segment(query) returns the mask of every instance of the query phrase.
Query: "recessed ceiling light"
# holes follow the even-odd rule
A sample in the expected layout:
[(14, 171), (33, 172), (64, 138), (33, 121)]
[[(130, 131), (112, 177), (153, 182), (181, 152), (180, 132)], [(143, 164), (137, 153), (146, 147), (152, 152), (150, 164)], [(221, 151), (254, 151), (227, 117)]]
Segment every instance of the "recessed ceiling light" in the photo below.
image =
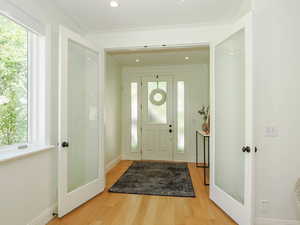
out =
[(138, 63), (139, 61), (140, 63), (140, 59), (139, 59), (134, 60)]
[(189, 57), (187, 56), (186, 55), (185, 60), (189, 60)]
[(119, 7), (119, 3), (117, 1), (113, 0), (111, 1), (110, 2), (110, 6), (114, 8), (117, 7)]

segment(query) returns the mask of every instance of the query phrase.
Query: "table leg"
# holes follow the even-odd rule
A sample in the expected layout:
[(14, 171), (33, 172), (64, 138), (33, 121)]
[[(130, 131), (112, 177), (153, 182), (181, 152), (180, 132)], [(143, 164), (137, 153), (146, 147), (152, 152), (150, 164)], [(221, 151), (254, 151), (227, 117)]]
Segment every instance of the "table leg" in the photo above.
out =
[(205, 136), (203, 136), (203, 146), (204, 158), (203, 163), (204, 161), (204, 169), (206, 166), (206, 149)]
[(203, 145), (204, 159), (204, 164), (203, 168), (204, 172), (204, 185), (206, 185), (206, 150), (205, 152), (206, 148), (205, 141), (205, 136), (203, 136)]
[(196, 167), (198, 167), (198, 139), (197, 130), (196, 133)]
[[(198, 152), (198, 133), (196, 130), (196, 167), (200, 168), (204, 168), (205, 167), (205, 163), (204, 165), (199, 165), (198, 158), (199, 153)], [(204, 147), (205, 149), (205, 146)]]
[(208, 140), (208, 145), (207, 143), (208, 150), (207, 148), (208, 152), (207, 155), (208, 153), (208, 160), (207, 165), (204, 169), (204, 181), (205, 179), (204, 183), (205, 185), (209, 185), (210, 184), (206, 182), (206, 170), (207, 168), (209, 173), (210, 163), (210, 147), (209, 138), (207, 138)]
[[(210, 138), (208, 138), (208, 174), (210, 170)], [(205, 184), (208, 185), (209, 185), (209, 183)]]

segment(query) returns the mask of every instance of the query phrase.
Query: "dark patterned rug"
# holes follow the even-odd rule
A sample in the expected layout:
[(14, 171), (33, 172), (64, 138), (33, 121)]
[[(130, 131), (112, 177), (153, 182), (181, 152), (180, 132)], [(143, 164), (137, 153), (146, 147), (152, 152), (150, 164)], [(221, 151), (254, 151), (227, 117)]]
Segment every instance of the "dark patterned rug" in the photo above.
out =
[(111, 192), (120, 193), (135, 194), (154, 195), (165, 196), (188, 197), (195, 197), (194, 189), (187, 165), (187, 163), (178, 163), (156, 162), (134, 162), (129, 168), (113, 186), (108, 190)]

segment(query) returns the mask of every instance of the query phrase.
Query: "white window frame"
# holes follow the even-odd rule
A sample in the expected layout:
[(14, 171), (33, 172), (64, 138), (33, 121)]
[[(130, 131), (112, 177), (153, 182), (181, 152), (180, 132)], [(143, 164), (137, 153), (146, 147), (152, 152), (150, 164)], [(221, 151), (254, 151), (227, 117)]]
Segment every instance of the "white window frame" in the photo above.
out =
[(28, 145), (37, 144), (43, 144), (47, 143), (46, 133), (46, 91), (45, 60), (45, 41), (44, 37), (34, 34), (29, 31), (28, 36)]
[[(0, 147), (0, 162), (9, 160), (40, 151), (48, 150), (54, 148), (48, 143), (50, 142), (49, 137), (49, 95), (48, 95), (50, 88), (49, 83), (49, 73), (47, 73), (50, 59), (50, 46), (46, 45), (46, 40), (48, 43), (50, 36), (50, 32), (45, 33), (47, 27), (44, 27), (34, 19), (27, 15), (22, 13), (20, 10), (12, 5), (6, 4), (0, 7), (0, 15), (5, 17), (22, 26), (28, 31), (28, 72), (27, 76), (28, 88), (27, 92), (28, 102), (28, 136), (27, 143), (18, 143)], [(18, 22), (24, 19), (24, 23)]]

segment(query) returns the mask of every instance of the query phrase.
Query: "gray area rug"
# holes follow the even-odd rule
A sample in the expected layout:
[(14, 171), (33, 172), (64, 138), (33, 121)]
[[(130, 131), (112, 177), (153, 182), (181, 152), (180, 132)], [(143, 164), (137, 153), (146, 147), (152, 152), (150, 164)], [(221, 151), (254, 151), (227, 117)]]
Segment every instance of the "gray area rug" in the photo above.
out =
[(178, 163), (156, 162), (134, 162), (129, 168), (113, 186), (109, 190), (110, 192), (121, 193), (134, 194), (153, 195), (164, 196), (187, 197), (195, 197), (194, 189), (187, 165), (187, 163)]

